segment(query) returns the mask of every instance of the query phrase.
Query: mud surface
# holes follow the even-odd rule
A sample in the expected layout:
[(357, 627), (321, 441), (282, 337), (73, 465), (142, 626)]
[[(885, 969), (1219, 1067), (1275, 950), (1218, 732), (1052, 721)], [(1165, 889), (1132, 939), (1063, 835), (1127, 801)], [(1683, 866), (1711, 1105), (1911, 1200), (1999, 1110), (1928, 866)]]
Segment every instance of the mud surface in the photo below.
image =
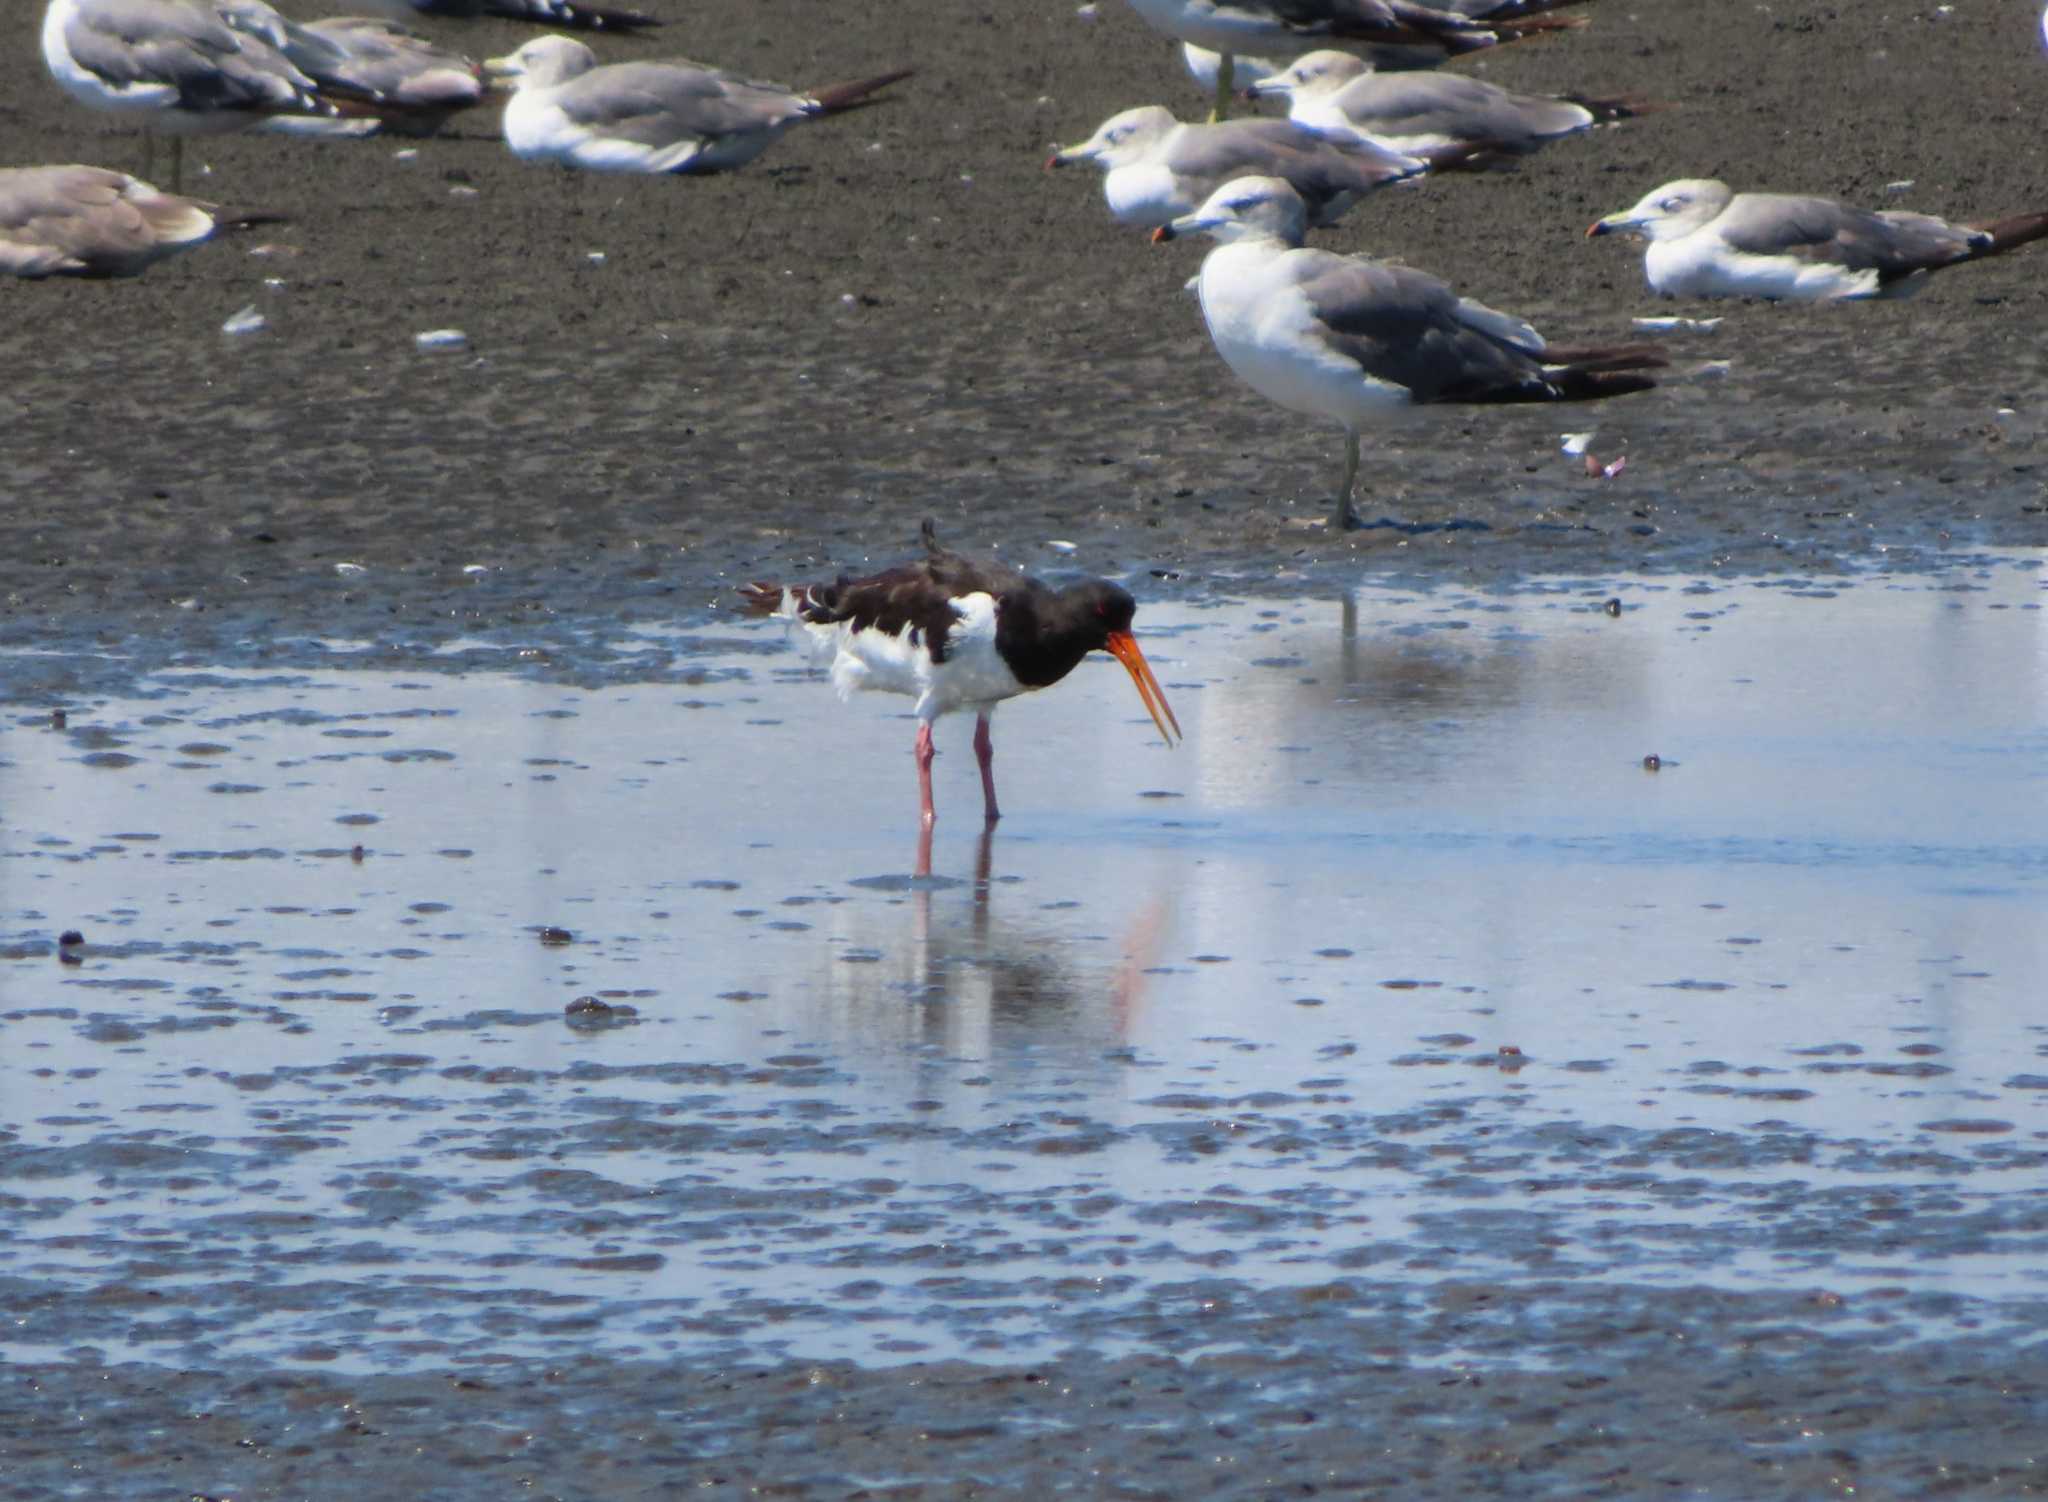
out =
[[(567, 175), (512, 160), (483, 116), (397, 160), (403, 145), (225, 136), (191, 143), (212, 172), (187, 188), (295, 216), (254, 260), (248, 239), (203, 248), (133, 284), (5, 286), (0, 633), (131, 632), (209, 650), (280, 631), (417, 640), (579, 614), (669, 620), (721, 604), (732, 577), (898, 557), (929, 513), (956, 539), (1055, 567), (1046, 540), (1073, 539), (1093, 570), (1334, 576), (1385, 563), (1474, 578), (1570, 567), (1817, 568), (1869, 557), (1935, 562), (1950, 542), (2036, 544), (2048, 536), (2041, 491), (2044, 284), (2038, 250), (1944, 275), (1913, 302), (1821, 308), (1653, 304), (1633, 245), (1582, 239), (1584, 224), (1675, 175), (1703, 175), (1975, 218), (2048, 203), (2048, 166), (2035, 129), (2044, 66), (2026, 8), (1973, 0), (1937, 9), (1801, 4), (1741, 12), (1671, 0), (1593, 4), (1587, 30), (1488, 59), (1485, 76), (1534, 91), (1642, 89), (1680, 108), (1553, 147), (1512, 175), (1453, 178), (1368, 203), (1324, 242), (1408, 260), (1568, 341), (1626, 337), (1631, 315), (1723, 313), (1714, 335), (1672, 341), (1673, 377), (1660, 393), (1587, 407), (1445, 413), (1385, 435), (1369, 455), (1362, 511), (1404, 524), (1331, 540), (1316, 528), (1341, 459), (1339, 435), (1268, 406), (1224, 371), (1181, 284), (1199, 265), (1198, 246), (1154, 247), (1109, 223), (1093, 170), (1043, 173), (1043, 152), (1136, 101), (1201, 107), (1173, 54), (1114, 0), (1089, 24), (1067, 3), (966, 6), (940, 0), (828, 12), (800, 0), (718, 1), (679, 10), (660, 47), (798, 83), (920, 67), (886, 104), (795, 132), (747, 172), (692, 182)], [(73, 105), (44, 77), (24, 23), (0, 70), (0, 119), (12, 160), (135, 163), (134, 137)], [(1630, 466), (1596, 482), (1558, 454), (1558, 434), (1590, 428)], [(481, 54), (510, 49), (516, 27), (442, 24), (436, 33)], [(220, 325), (252, 302), (270, 319), (264, 334), (226, 338)], [(417, 333), (461, 328), (466, 351), (420, 352)]]
[[(1320, 531), (1340, 441), (1243, 390), (1217, 361), (1182, 285), (1201, 254), (1115, 229), (1091, 175), (1042, 173), (1044, 150), (1141, 101), (1202, 108), (1171, 52), (1113, 0), (1089, 23), (1070, 5), (695, 0), (654, 47), (804, 84), (918, 66), (888, 104), (796, 133), (748, 172), (700, 182), (571, 177), (511, 160), (481, 120), (417, 147), (232, 137), (191, 143), (188, 192), (291, 213), (289, 227), (202, 249), (131, 284), (0, 285), (0, 629), (6, 697), (30, 711), (68, 703), (88, 738), (65, 749), (143, 784), (237, 734), (91, 706), (170, 662), (256, 671), (333, 658), (402, 669), (467, 661), (605, 685), (658, 680), (709, 700), (696, 643), (737, 578), (849, 568), (903, 554), (921, 518), (1032, 565), (1133, 576), (1143, 600), (1342, 594), (1368, 571), (1494, 587), (1545, 575), (1796, 573), (1825, 601), (1828, 577), (1872, 565), (1943, 571), (1984, 545), (2043, 545), (2043, 251), (1946, 274), (1913, 302), (1831, 308), (1653, 304), (1633, 246), (1580, 238), (1585, 223), (1682, 174), (1978, 218), (2048, 204), (2038, 105), (2047, 84), (2030, 7), (1979, 0), (1904, 8), (1597, 0), (1585, 32), (1486, 60), (1485, 76), (1535, 91), (1644, 89), (1679, 109), (1553, 148), (1511, 176), (1446, 181), (1369, 203), (1323, 243), (1406, 259), (1568, 341), (1625, 337), (1640, 314), (1725, 315), (1714, 334), (1673, 340), (1667, 386), (1602, 408), (1447, 413), (1386, 434), (1368, 456), (1366, 513), (1399, 523), (1332, 539)], [(1361, 1076), (1356, 1113), (1250, 1095), (1164, 1103), (1165, 1115), (1261, 1115), (1151, 1233), (1179, 1259), (1222, 1225), (1243, 1266), (1032, 1282), (1072, 1345), (1010, 1361), (1001, 1348), (879, 1365), (780, 1354), (774, 1332), (803, 1308), (750, 1304), (723, 1354), (667, 1358), (593, 1339), (579, 1296), (518, 1306), (429, 1280), (408, 1295), (508, 1348), (433, 1371), (436, 1330), (377, 1315), (377, 1278), (406, 1272), (406, 1223), (435, 1132), (314, 1187), (350, 1207), (330, 1228), (287, 1202), (250, 1207), (213, 1254), (262, 1299), (207, 1288), (208, 1246), (164, 1234), (224, 1184), (260, 1200), (336, 1140), (322, 1094), (268, 1117), (260, 1071), (222, 1088), (254, 1103), (248, 1140), (200, 1141), (175, 1090), (117, 1103), (167, 1114), (163, 1128), (100, 1130), (91, 1078), (19, 1069), (52, 1097), (7, 1113), (6, 1213), (67, 1266), (115, 1253), (83, 1290), (18, 1261), (0, 1282), (14, 1350), (0, 1406), (0, 1497), (606, 1496), (1466, 1496), (1973, 1497), (2040, 1493), (2048, 1395), (2034, 1283), (1988, 1304), (1945, 1281), (1983, 1251), (2038, 1253), (2039, 1110), (1984, 1140), (1981, 1101), (1931, 1101), (1821, 1219), (1753, 1220), (1814, 1172), (1766, 1083), (1701, 1077), (1746, 1114), (1734, 1136), (1657, 1133), (1618, 1105), (1487, 1167), (1484, 1119), (1458, 1119), (1454, 1172), (1409, 1143), (1402, 1168), (1455, 1201), (1390, 1254), (1282, 1286), (1247, 1276), (1271, 1236), (1227, 1201), (1271, 1157), (1407, 1136)], [(358, 1006), (349, 944), (276, 950), (290, 1004), (122, 986), (137, 966), (238, 964), (232, 933), (116, 948), (102, 1001), (45, 1015), (55, 926), (19, 861), (6, 889), (10, 1043), (48, 1026), (221, 1069), (204, 1042), (217, 1014), (294, 1037), (292, 1010)], [(578, 1123), (592, 1079), (567, 1062), (473, 1102), (482, 1164), (530, 1158), (539, 1253), (568, 1284), (636, 1277), (605, 1240), (631, 1217), (516, 1122), (531, 1089)], [(1461, 1260), (1524, 1233), (1463, 1203), (1488, 1174), (1616, 1197), (1613, 1224), (1701, 1277), (1558, 1270), (1538, 1237), (1496, 1277)], [(9, 162), (137, 163), (132, 136), (73, 107), (42, 74), (20, 6), (0, 88)], [(345, 825), (285, 843), (253, 813), (192, 856), (263, 889), (266, 861), (317, 887), (391, 832)], [(382, 1120), (388, 1091), (460, 1095), (417, 1040), (393, 1046), (315, 1030), (334, 1070), (306, 1082)], [(84, 808), (39, 806), (16, 780), (17, 855), (63, 864), (128, 838)], [(282, 1357), (203, 1353), (222, 1308), (339, 1325)], [(796, 1093), (833, 1071), (765, 1037), (724, 1061)], [(1047, 1066), (1037, 1130), (1090, 1137), (1089, 1091)], [(1841, 1256), (1847, 1269), (1749, 1279), (1716, 1217), (1785, 1258)], [(597, 743), (534, 749), (533, 778), (628, 777)], [(935, 1241), (933, 1302), (1006, 1307), (1010, 1286), (957, 1274)], [(2039, 893), (2039, 872), (2019, 857), (1989, 888), (1942, 894), (2005, 914)], [(172, 869), (150, 899), (99, 917), (175, 930), (192, 879)], [(325, 1370), (374, 1337), (428, 1342), (410, 1370)], [(516, 984), (459, 1014), (495, 1048), (533, 997)], [(302, 797), (269, 765), (218, 777), (218, 803)], [(1599, 482), (1558, 453), (1558, 434), (1587, 429), (1628, 468)], [(670, 671), (622, 659), (619, 631), (669, 630)], [(480, 56), (517, 45), (515, 27), (432, 27)], [(918, 1141), (924, 1108), (910, 1083), (877, 1133)], [(1984, 1078), (2036, 1099), (2039, 1063), (2022, 1050)], [(530, 853), (545, 878), (580, 847), (553, 822)], [(1210, 1130), (1171, 1126), (1155, 1140), (1199, 1169)], [(909, 1181), (955, 1185), (979, 1170), (949, 1149)], [(1055, 1021), (1046, 1032), (1121, 1067), (1114, 1041)], [(773, 1210), (800, 1240), (806, 1186), (776, 1184)], [(269, 328), (231, 339), (220, 325), (253, 303)], [(1056, 1222), (1074, 1207), (1023, 1195), (1011, 1209)], [(821, 881), (885, 869), (840, 850)], [(423, 352), (414, 336), (448, 327), (467, 347)], [(1313, 1241), (1314, 1196), (1278, 1216)], [(1477, 916), (1445, 922), (1457, 944), (1491, 931)], [(342, 894), (303, 911), (346, 925)], [(804, 1142), (833, 1132), (792, 1105)]]

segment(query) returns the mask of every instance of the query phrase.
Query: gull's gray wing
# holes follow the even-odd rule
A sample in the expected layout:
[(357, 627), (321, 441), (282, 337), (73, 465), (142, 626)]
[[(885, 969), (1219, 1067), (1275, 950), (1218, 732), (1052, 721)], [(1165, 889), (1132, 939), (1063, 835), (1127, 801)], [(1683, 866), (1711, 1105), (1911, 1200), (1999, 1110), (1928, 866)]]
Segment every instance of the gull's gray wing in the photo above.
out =
[(1866, 211), (1817, 197), (1775, 194), (1738, 194), (1707, 228), (1737, 252), (1791, 257), (1820, 264), (1838, 264), (1854, 270), (1875, 270), (1882, 279), (1897, 277), (1964, 259), (1988, 243), (1980, 233), (1923, 214)]
[(1511, 331), (1536, 339), (1526, 325), (1463, 300), (1447, 285), (1424, 271), (1310, 249), (1289, 258), (1293, 278), (1307, 300), (1315, 320), (1315, 336), (1328, 349), (1354, 362), (1365, 375), (1408, 388), (1417, 402), (1483, 400), (1514, 388), (1542, 385), (1540, 357)]
[(230, 27), (211, 11), (183, 0), (92, 0), (71, 16), (63, 38), (77, 64), (115, 85), (162, 85), (177, 89), (177, 107), (198, 111), (246, 109), (301, 104), (310, 81), (271, 47)]
[(770, 129), (815, 111), (801, 95), (684, 63), (639, 62), (602, 66), (557, 87), (553, 99), (574, 124), (651, 147)]
[(20, 276), (134, 274), (165, 253), (205, 237), (213, 229), (213, 220), (196, 201), (147, 192), (126, 196), (132, 180), (122, 173), (94, 167), (71, 165), (0, 170), (0, 272)]
[(315, 59), (294, 57), (301, 67), (325, 84), (376, 99), (422, 108), (456, 108), (479, 100), (484, 91), (480, 68), (468, 58), (439, 47), (398, 23), (376, 18), (342, 17), (310, 22), (294, 28), (296, 34), (311, 34), (330, 46), (334, 55)]
[(1394, 137), (1425, 135), (1532, 150), (1546, 140), (1590, 125), (1590, 111), (1566, 101), (1513, 94), (1478, 79), (1451, 73), (1404, 73), (1387, 75), (1369, 74), (1347, 84), (1337, 95), (1336, 104), (1358, 128), (1368, 133)]
[(1279, 177), (1288, 181), (1311, 207), (1311, 214), (1342, 195), (1354, 198), (1422, 171), (1422, 163), (1368, 142), (1335, 142), (1283, 119), (1259, 117), (1182, 128), (1165, 155), (1165, 165), (1189, 184), (1197, 201), (1233, 178), (1250, 175)]

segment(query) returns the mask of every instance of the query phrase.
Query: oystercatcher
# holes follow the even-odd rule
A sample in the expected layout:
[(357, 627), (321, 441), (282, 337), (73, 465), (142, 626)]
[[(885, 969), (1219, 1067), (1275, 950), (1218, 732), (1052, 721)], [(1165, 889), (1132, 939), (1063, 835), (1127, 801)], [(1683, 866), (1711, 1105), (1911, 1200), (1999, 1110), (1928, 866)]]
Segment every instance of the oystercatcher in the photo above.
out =
[(923, 825), (935, 820), (930, 771), (934, 754), (932, 723), (941, 714), (970, 707), (978, 714), (974, 745), (982, 778), (987, 823), (1000, 819), (993, 779), (990, 716), (1000, 701), (1059, 682), (1092, 650), (1104, 650), (1122, 662), (1169, 747), (1181, 730), (1131, 630), (1136, 604), (1128, 591), (1098, 578), (1055, 589), (1002, 562), (964, 557), (940, 547), (931, 520), (921, 528), (926, 557), (860, 579), (843, 575), (832, 585), (804, 585), (758, 582), (739, 588), (750, 612), (781, 617), (803, 627), (814, 656), (830, 660), (832, 681), (843, 699), (860, 690), (914, 695), (920, 724), (915, 743)]

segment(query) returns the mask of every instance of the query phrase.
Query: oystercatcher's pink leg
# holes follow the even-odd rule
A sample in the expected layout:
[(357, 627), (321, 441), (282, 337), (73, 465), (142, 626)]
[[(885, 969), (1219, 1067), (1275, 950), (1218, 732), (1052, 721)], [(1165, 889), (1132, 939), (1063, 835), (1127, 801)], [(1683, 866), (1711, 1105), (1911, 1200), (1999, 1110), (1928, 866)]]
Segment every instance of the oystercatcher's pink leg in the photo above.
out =
[(986, 823), (993, 825), (1001, 816), (996, 797), (992, 771), (993, 750), (989, 715), (979, 714), (973, 744), (977, 757), (984, 790)]
[(915, 756), (919, 777), (922, 824), (928, 828), (935, 822), (935, 810), (932, 793), (931, 768), (935, 754), (930, 721), (922, 721), (915, 744)]

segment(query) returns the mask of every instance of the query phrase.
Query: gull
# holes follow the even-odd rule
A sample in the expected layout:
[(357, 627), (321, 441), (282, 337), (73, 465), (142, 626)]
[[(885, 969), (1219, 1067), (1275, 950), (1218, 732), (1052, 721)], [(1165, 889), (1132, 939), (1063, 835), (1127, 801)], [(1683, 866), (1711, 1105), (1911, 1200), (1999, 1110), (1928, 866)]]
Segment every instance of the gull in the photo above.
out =
[(577, 30), (630, 32), (663, 24), (659, 18), (636, 10), (582, 4), (579, 0), (370, 0), (371, 6), (389, 16), (401, 16), (407, 12), (454, 19), (499, 18)]
[[(843, 700), (862, 690), (911, 695), (919, 725), (915, 745), (923, 827), (935, 822), (930, 770), (934, 757), (933, 722), (945, 713), (970, 708), (978, 715), (974, 743), (983, 786), (987, 826), (1000, 819), (993, 778), (990, 718), (999, 702), (1061, 682), (1091, 651), (1106, 651), (1124, 666), (1169, 749), (1180, 732), (1177, 721), (1131, 629), (1137, 603), (1127, 591), (1106, 579), (1088, 579), (1056, 590), (1000, 561), (964, 557), (941, 548), (929, 519), (921, 529), (926, 556), (864, 578), (841, 577), (833, 584), (788, 585), (759, 581), (739, 589), (750, 612), (779, 617), (802, 628), (814, 658), (830, 662), (831, 681)], [(828, 737), (818, 748), (821, 760), (835, 756)]]
[(1089, 161), (1105, 169), (1104, 190), (1111, 213), (1120, 222), (1151, 230), (1195, 209), (1222, 183), (1241, 176), (1258, 175), (1284, 178), (1305, 201), (1311, 227), (1330, 225), (1362, 197), (1382, 187), (1412, 179), (1430, 169), (1430, 159), (1396, 153), (1370, 141), (1335, 142), (1282, 119), (1252, 118), (1209, 124), (1184, 124), (1162, 106), (1144, 106), (1111, 116), (1085, 142), (1053, 152), (1047, 168)]
[(1863, 210), (1818, 197), (1765, 193), (1736, 193), (1718, 179), (1672, 181), (1650, 192), (1628, 210), (1602, 217), (1587, 229), (1588, 236), (1631, 231), (1646, 238), (1645, 271), (1650, 288), (1664, 296), (1749, 297), (1803, 301), (1904, 297), (1920, 290), (1931, 272), (2009, 251), (2048, 235), (2048, 212), (2025, 213), (1987, 223), (1957, 224), (1916, 212)]
[(1395, 151), (1416, 152), (1460, 146), (1517, 154), (1530, 154), (1551, 141), (1654, 108), (1650, 102), (1637, 96), (1538, 96), (1514, 93), (1479, 79), (1448, 73), (1377, 73), (1368, 61), (1343, 51), (1321, 50), (1304, 55), (1283, 71), (1252, 84), (1246, 92), (1252, 98), (1283, 98), (1294, 123), (1339, 138), (1372, 140)]
[(1513, 15), (1479, 21), (1452, 9), (1405, 0), (1129, 0), (1134, 10), (1153, 28), (1177, 40), (1222, 55), (1216, 76), (1212, 121), (1224, 117), (1234, 85), (1234, 58), (1242, 53), (1290, 57), (1333, 41), (1363, 44), (1392, 44), (1429, 48), (1441, 57), (1480, 49), (1541, 31), (1560, 29), (1584, 23), (1521, 6)]
[(271, 214), (230, 214), (209, 203), (159, 192), (153, 185), (122, 172), (83, 164), (0, 169), (0, 272), (26, 278), (57, 276), (105, 278), (138, 276), (151, 265), (206, 241), (222, 230), (278, 220)]
[[(1527, 16), (1582, 3), (1586, 0), (1438, 0), (1433, 8), (1479, 23)], [(1449, 57), (1441, 46), (1392, 43), (1355, 45), (1351, 50), (1364, 57), (1377, 72), (1393, 72), (1436, 68)], [(1214, 92), (1227, 55), (1192, 42), (1182, 43), (1183, 60), (1189, 74), (1206, 91)], [(1233, 57), (1234, 76), (1264, 79), (1285, 70), (1287, 59), (1240, 53)], [(1550, 23), (1551, 29), (1561, 29), (1582, 23), (1561, 19)]]
[(216, 7), (197, 0), (49, 0), (40, 37), (45, 61), (59, 85), (89, 108), (132, 116), (147, 132), (173, 135), (173, 187), (182, 176), (182, 135), (247, 129), (279, 117), (334, 117), (345, 107), (325, 96), (317, 82), (286, 55), (290, 24), (259, 0), (242, 0)]
[(1328, 525), (1335, 530), (1359, 524), (1352, 508), (1362, 430), (1419, 404), (1587, 401), (1649, 389), (1655, 382), (1639, 372), (1666, 363), (1656, 352), (1640, 345), (1555, 350), (1526, 322), (1461, 296), (1439, 279), (1408, 267), (1302, 247), (1308, 218), (1301, 197), (1281, 179), (1252, 177), (1224, 184), (1198, 210), (1154, 232), (1159, 241), (1203, 232), (1221, 243), (1202, 262), (1198, 290), (1205, 320), (1219, 354), (1240, 378), (1277, 404), (1341, 424), (1347, 437), (1344, 470)]
[(591, 49), (570, 37), (550, 36), (532, 40), (507, 57), (487, 60), (486, 71), (517, 86), (504, 112), (504, 134), (510, 150), (525, 160), (553, 161), (588, 170), (700, 174), (734, 169), (754, 159), (794, 124), (856, 107), (879, 89), (909, 75), (909, 69), (802, 93), (682, 61), (599, 64)]
[(397, 22), (371, 17), (338, 17), (291, 26), (284, 54), (322, 89), (377, 102), (379, 113), (365, 117), (284, 117), (268, 120), (259, 129), (280, 133), (326, 135), (365, 135), (387, 130), (409, 135), (432, 135), (451, 115), (480, 103), (488, 92), (480, 65), (469, 58), (436, 45)]

